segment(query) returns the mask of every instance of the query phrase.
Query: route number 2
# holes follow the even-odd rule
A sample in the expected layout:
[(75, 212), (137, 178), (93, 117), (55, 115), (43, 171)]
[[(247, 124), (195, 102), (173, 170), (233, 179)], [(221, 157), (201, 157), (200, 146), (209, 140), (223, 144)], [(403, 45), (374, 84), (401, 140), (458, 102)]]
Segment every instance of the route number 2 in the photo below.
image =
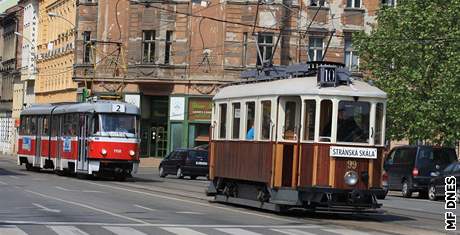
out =
[(121, 104), (112, 104), (112, 112), (125, 112), (125, 105)]

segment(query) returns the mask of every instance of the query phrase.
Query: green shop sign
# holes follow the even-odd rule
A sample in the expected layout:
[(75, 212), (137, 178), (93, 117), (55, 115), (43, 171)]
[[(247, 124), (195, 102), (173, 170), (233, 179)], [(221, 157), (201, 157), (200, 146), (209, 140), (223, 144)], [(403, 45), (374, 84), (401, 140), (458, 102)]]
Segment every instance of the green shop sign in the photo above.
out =
[(211, 120), (212, 108), (212, 104), (211, 99), (205, 98), (190, 98), (189, 100), (189, 104), (188, 117), (189, 121), (209, 121)]

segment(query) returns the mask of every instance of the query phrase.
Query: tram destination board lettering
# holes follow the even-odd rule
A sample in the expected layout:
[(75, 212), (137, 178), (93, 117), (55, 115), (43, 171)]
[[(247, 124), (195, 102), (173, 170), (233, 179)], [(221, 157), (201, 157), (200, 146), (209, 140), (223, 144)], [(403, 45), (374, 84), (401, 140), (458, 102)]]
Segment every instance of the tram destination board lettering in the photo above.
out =
[(352, 147), (332, 146), (330, 148), (330, 156), (333, 157), (357, 158), (370, 159), (377, 159), (377, 149), (375, 148), (370, 148)]

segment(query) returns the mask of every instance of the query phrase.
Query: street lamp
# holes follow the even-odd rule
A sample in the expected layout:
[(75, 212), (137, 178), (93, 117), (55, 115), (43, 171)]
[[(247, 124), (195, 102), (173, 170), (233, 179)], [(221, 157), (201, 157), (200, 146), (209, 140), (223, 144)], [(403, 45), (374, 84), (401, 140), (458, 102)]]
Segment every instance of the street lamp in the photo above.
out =
[(61, 15), (57, 13), (53, 12), (48, 12), (47, 14), (49, 15), (47, 16), (60, 18), (66, 21), (74, 27), (74, 29), (76, 28), (75, 24), (70, 21)]

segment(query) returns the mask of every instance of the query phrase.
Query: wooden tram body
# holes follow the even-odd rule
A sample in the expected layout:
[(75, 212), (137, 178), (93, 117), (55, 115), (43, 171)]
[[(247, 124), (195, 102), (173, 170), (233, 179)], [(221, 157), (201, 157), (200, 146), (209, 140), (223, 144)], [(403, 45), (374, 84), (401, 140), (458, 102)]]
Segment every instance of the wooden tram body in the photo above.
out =
[[(332, 86), (319, 86), (319, 68), (309, 68), (304, 76), (254, 81), (226, 86), (218, 91), (214, 98), (212, 139), (210, 146), (210, 174), (211, 182), (207, 193), (216, 196), (216, 200), (274, 210), (280, 210), (295, 207), (314, 209), (326, 208), (331, 209), (360, 210), (376, 208), (382, 206), (377, 202), (375, 194), (383, 191), (381, 183), (384, 140), (386, 93), (371, 85), (359, 80), (348, 80), (347, 84), (336, 83)], [(252, 126), (254, 137), (248, 132)], [(349, 118), (354, 118), (354, 125)]]
[(96, 102), (65, 104), (51, 104), (35, 105), (22, 111), (21, 114), (17, 156), (19, 165), (25, 164), (27, 169), (50, 169), (60, 172), (76, 173), (94, 175), (101, 175), (106, 173), (119, 178), (124, 178), (137, 170), (139, 162), (139, 146), (138, 129), (140, 112), (136, 106), (125, 103), (109, 101), (100, 101)]

